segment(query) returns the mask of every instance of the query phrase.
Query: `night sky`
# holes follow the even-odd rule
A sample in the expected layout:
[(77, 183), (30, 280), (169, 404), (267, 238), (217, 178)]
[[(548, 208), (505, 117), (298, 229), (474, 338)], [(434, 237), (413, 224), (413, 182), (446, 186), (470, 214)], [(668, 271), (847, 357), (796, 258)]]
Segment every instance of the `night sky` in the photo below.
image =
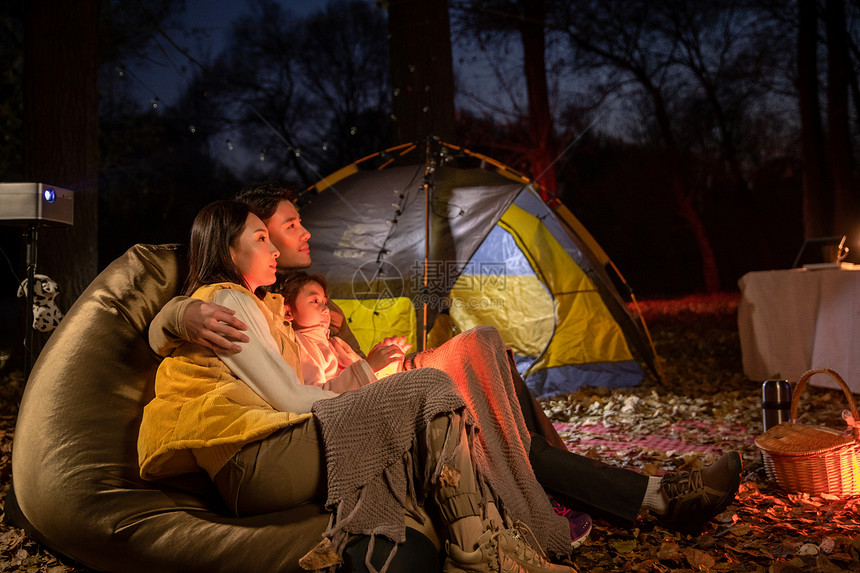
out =
[[(250, 3), (233, 0), (186, 0), (186, 9), (184, 14), (179, 15), (177, 23), (185, 33), (172, 33), (170, 38), (197, 60), (205, 63), (216, 57), (222, 49), (230, 32), (232, 22), (240, 17), (251, 13)], [(140, 95), (142, 105), (148, 105), (152, 98), (157, 97), (165, 106), (174, 103), (194, 71), (189, 67), (186, 57), (161, 39), (166, 54), (153, 51), (153, 61), (148, 67), (131, 70), (136, 81), (135, 91)], [(319, 0), (281, 0), (280, 4), (297, 16), (305, 16), (322, 8), (325, 4)]]

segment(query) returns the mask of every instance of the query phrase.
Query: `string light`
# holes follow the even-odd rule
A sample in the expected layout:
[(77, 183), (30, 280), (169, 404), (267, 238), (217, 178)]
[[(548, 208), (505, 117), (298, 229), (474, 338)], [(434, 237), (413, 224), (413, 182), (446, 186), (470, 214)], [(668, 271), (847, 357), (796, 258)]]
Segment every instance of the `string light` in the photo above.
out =
[[(153, 89), (139, 78), (123, 64), (117, 64), (115, 67), (115, 72), (119, 78), (124, 80), (129, 78), (140, 85), (152, 94), (149, 103), (152, 110), (161, 110), (163, 102)], [(329, 152), (332, 146), (329, 141), (324, 141), (318, 144), (320, 149), (324, 152)], [(235, 150), (235, 145), (231, 139), (222, 140), (227, 150), (231, 152)], [(295, 158), (300, 158), (302, 155), (301, 149), (287, 146), (287, 151), (294, 154)], [(266, 161), (266, 156), (268, 152), (268, 146), (260, 151), (258, 157), (260, 162)], [(358, 127), (354, 125), (349, 128), (348, 132), (350, 136), (356, 136), (358, 133)], [(190, 133), (197, 134), (197, 128), (195, 124), (188, 124), (187, 128)], [(211, 98), (213, 94), (209, 91), (205, 91), (201, 94), (203, 98)], [(397, 87), (393, 92), (395, 96), (400, 95), (401, 89)], [(392, 225), (398, 223), (396, 218), (390, 221)], [(390, 114), (391, 119), (396, 121), (397, 117), (393, 114)], [(414, 71), (415, 65), (410, 67)], [(402, 199), (402, 194), (398, 196)], [(401, 214), (398, 210), (397, 215)]]

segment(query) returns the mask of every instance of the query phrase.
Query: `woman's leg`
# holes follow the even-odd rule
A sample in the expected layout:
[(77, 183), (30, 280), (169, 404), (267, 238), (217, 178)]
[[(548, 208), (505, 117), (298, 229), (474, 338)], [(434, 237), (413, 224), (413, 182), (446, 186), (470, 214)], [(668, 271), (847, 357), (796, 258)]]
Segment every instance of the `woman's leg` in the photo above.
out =
[(572, 573), (571, 568), (553, 564), (521, 538), (518, 531), (507, 529), (493, 501), (483, 499), (476, 474), (462, 417), (458, 414), (439, 415), (430, 422), (421, 441), (427, 448), (419, 453), (426, 464), (425, 471), (433, 472), (435, 478), (431, 486), (432, 499), (450, 535), (447, 551), (448, 555), (444, 569), (445, 573), (454, 573), (480, 571), (516, 571), (524, 573)]
[(246, 445), (216, 474), (213, 480), (229, 509), (236, 515), (252, 515), (285, 509), (310, 501), (325, 501), (325, 464), (316, 421), (312, 419), (278, 431), (263, 439)]

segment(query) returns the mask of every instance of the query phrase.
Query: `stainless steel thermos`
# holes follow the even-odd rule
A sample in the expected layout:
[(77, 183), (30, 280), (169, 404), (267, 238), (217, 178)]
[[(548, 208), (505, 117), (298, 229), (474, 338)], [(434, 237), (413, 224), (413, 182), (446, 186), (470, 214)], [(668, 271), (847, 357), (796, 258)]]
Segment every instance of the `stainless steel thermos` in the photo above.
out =
[(787, 380), (766, 380), (762, 386), (762, 410), (764, 431), (780, 423), (790, 421), (791, 394), (791, 387)]

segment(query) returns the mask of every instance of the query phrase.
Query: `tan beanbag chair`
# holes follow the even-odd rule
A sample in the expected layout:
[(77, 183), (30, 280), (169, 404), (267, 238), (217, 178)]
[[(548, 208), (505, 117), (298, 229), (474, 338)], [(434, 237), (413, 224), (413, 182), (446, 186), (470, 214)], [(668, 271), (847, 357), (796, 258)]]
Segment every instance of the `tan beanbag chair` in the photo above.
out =
[(329, 518), (320, 505), (308, 504), (286, 511), (245, 518), (230, 517), (204, 473), (166, 482), (146, 482), (139, 477), (136, 443), (143, 408), (153, 396), (153, 384), (159, 360), (147, 344), (147, 326), (163, 304), (176, 294), (185, 273), (184, 251), (176, 247), (136, 245), (102, 272), (79, 298), (43, 350), (29, 378), (17, 421), (13, 455), (14, 495), (6, 504), (13, 521), (52, 549), (96, 570), (115, 572), (262, 572), (299, 571), (297, 560), (318, 542)]

